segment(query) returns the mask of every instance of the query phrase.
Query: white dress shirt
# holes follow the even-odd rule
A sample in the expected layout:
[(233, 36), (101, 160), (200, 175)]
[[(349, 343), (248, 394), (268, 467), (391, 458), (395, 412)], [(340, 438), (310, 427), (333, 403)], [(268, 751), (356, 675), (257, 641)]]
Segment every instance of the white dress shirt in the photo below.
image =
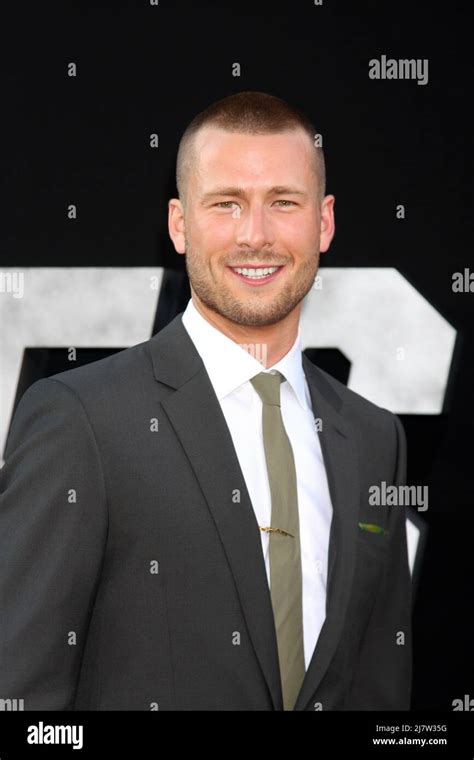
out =
[[(305, 666), (307, 670), (325, 618), (329, 533), (332, 516), (332, 507), (323, 459), (308, 387), (302, 364), (300, 341), (300, 327), (293, 346), (281, 360), (267, 369), (250, 353), (210, 324), (198, 311), (190, 298), (182, 317), (182, 321), (204, 364), (226, 420), (259, 526), (271, 526), (271, 497), (262, 435), (262, 401), (249, 380), (262, 371), (279, 370), (288, 381), (281, 384), (281, 411), (284, 425), (293, 450), (297, 479), (303, 594), (303, 619)], [(260, 531), (268, 582), (270, 586), (269, 537), (268, 532)]]

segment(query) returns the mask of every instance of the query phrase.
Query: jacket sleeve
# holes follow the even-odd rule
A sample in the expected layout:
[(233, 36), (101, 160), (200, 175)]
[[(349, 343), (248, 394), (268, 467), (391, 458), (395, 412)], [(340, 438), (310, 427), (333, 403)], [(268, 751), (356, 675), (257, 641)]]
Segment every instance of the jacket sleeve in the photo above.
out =
[[(367, 710), (409, 710), (411, 698), (412, 666), (411, 589), (411, 578), (408, 561), (405, 508), (400, 506), (389, 507), (389, 550), (377, 596), (367, 630), (360, 650), (348, 699), (344, 709)], [(396, 459), (394, 485), (406, 485), (406, 437), (399, 418), (392, 414), (396, 444)]]
[(5, 462), (0, 472), (0, 700), (23, 700), (23, 710), (73, 710), (75, 692), (88, 625), (100, 576), (108, 525), (105, 486), (96, 440), (84, 408), (77, 394), (62, 381), (50, 378), (35, 382), (23, 395), (13, 418), (5, 453)]

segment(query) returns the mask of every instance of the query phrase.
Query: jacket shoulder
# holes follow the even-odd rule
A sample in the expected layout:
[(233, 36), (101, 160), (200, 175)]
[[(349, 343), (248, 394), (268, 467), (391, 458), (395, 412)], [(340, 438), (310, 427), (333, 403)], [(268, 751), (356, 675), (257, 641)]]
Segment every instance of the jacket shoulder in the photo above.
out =
[[(335, 400), (337, 397), (340, 401), (341, 410), (343, 408), (346, 413), (360, 414), (378, 417), (396, 416), (387, 409), (376, 404), (355, 391), (350, 389), (339, 380), (307, 359), (307, 361), (311, 365), (309, 369), (310, 374), (323, 392), (329, 390)], [(306, 368), (308, 365), (305, 361)]]
[(105, 358), (51, 375), (48, 379), (57, 381), (67, 386), (80, 395), (84, 392), (92, 392), (130, 384), (131, 377), (139, 377), (141, 373), (149, 373), (151, 369), (148, 346), (149, 340), (143, 342), (119, 351)]

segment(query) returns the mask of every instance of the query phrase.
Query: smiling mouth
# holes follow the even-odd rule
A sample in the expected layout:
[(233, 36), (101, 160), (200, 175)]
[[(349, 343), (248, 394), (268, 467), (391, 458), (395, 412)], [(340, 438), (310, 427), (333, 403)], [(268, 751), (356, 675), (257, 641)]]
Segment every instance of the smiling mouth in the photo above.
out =
[(283, 268), (283, 266), (267, 266), (263, 267), (246, 265), (242, 267), (229, 267), (230, 270), (243, 281), (245, 281), (251, 284), (261, 284), (269, 282), (275, 278)]

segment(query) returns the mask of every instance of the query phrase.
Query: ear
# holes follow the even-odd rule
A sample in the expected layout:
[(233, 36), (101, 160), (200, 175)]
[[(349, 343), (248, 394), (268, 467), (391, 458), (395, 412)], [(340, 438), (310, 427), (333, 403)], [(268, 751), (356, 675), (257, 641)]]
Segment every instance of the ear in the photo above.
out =
[(326, 252), (329, 248), (335, 233), (335, 228), (334, 207), (335, 199), (334, 195), (327, 195), (323, 200), (321, 207), (321, 218), (320, 241), (320, 252)]
[(168, 228), (170, 237), (178, 254), (185, 254), (185, 229), (184, 212), (182, 204), (180, 200), (175, 198), (169, 199), (168, 208)]

